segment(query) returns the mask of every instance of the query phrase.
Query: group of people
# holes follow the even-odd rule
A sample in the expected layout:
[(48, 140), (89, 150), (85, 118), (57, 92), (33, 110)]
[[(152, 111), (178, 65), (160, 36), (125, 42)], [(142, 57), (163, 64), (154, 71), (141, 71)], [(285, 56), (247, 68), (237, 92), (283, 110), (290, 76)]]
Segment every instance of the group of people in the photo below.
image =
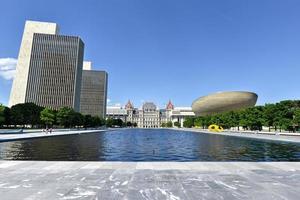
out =
[(50, 133), (51, 135), (52, 131), (52, 128), (45, 128), (47, 129), (43, 129), (43, 132), (47, 133), (46, 134)]

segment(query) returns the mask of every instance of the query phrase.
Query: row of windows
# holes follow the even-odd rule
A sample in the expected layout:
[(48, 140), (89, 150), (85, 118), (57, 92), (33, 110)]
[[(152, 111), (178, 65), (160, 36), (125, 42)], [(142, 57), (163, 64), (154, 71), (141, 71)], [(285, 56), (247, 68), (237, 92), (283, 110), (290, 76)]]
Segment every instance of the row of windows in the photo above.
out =
[(76, 77), (76, 72), (78, 67), (78, 52), (82, 52), (78, 42), (79, 38), (68, 36), (62, 36), (42, 34), (34, 34), (32, 46), (27, 89), (27, 96), (26, 94), (27, 101), (35, 102), (40, 105), (56, 108), (64, 106), (73, 107), (75, 93), (74, 88)]

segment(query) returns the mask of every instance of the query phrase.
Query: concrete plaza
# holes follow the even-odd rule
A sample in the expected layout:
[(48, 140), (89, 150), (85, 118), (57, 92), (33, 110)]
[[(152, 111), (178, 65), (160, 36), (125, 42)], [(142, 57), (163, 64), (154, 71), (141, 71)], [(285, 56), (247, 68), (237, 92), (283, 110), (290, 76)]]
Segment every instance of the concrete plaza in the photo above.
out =
[(300, 163), (296, 162), (262, 162), (258, 163), (252, 162), (186, 162), (182, 163), (174, 162), (59, 162), (37, 161), (0, 161), (0, 188), (1, 200), (38, 199), (111, 199), (115, 200), (122, 199), (134, 200), (147, 199), (191, 200), (208, 199), (262, 199), (266, 200), (271, 199), (300, 199), (299, 187), (300, 185)]

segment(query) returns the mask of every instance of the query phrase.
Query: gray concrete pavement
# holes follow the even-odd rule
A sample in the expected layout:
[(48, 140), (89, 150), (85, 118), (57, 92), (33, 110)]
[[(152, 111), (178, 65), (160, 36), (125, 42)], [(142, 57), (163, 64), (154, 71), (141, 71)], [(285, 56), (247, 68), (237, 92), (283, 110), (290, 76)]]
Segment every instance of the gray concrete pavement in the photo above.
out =
[(231, 200), (238, 199), (292, 199), (299, 200), (300, 196), (299, 188), (300, 184), (300, 163), (296, 162), (264, 162), (260, 163), (250, 162), (186, 162), (182, 163), (174, 162), (58, 162), (36, 161), (0, 161), (0, 200), (39, 199), (126, 199), (130, 200), (153, 199), (165, 199), (174, 200), (185, 199), (189, 200), (194, 199), (227, 199)]

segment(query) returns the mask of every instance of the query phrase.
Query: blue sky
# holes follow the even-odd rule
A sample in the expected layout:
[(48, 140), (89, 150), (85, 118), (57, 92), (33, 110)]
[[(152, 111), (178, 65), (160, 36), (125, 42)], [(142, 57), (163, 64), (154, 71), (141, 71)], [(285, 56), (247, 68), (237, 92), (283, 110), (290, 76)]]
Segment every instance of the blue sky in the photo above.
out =
[(85, 60), (92, 60), (94, 69), (105, 70), (109, 73), (108, 96), (111, 104), (126, 103), (130, 98), (137, 107), (144, 101), (153, 101), (161, 107), (170, 99), (178, 106), (189, 106), (195, 98), (214, 92), (228, 90), (244, 90), (256, 92), (259, 96), (258, 104), (262, 104), (287, 99), (300, 99), (299, 75), (300, 69), (300, 0), (294, 0), (194, 0), (99, 0), (69, 1), (53, 0), (49, 1), (31, 0), (3, 0), (1, 1), (0, 24), (0, 102), (7, 104), (12, 81), (9, 77), (13, 71), (14, 60), (9, 58), (17, 58), (19, 48), (25, 20), (49, 21), (59, 23), (61, 34), (76, 35), (81, 37), (85, 44)]

